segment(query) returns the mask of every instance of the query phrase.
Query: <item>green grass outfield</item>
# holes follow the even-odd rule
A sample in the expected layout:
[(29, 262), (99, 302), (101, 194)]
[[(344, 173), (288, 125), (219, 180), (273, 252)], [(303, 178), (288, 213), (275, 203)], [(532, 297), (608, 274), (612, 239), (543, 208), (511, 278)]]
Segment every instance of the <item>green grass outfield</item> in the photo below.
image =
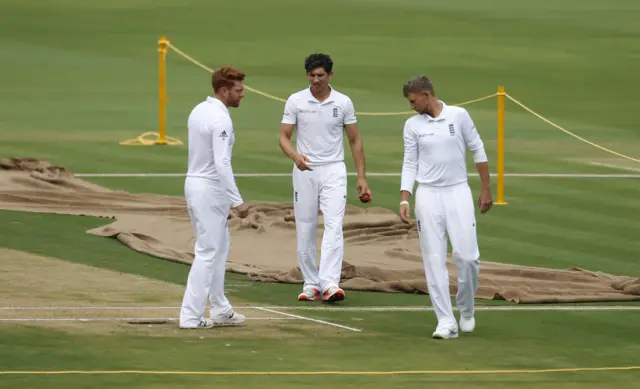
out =
[[(316, 51), (330, 52), (336, 62), (333, 87), (352, 96), (357, 112), (407, 111), (408, 105), (401, 95), (402, 82), (421, 72), (433, 78), (438, 96), (450, 104), (495, 93), (502, 84), (510, 95), (569, 131), (621, 154), (640, 160), (640, 134), (636, 112), (640, 62), (640, 5), (637, 1), (549, 0), (534, 2), (455, 0), (444, 2), (409, 0), (328, 0), (317, 4), (292, 0), (238, 0), (226, 3), (201, 0), (38, 1), (0, 0), (0, 157), (40, 157), (69, 168), (73, 173), (183, 173), (186, 165), (186, 146), (150, 147), (121, 146), (117, 142), (157, 129), (157, 39), (161, 35), (208, 67), (231, 64), (247, 72), (247, 85), (283, 98), (307, 85), (303, 67), (304, 56)], [(54, 330), (35, 324), (0, 324), (0, 370), (146, 370), (227, 372), (250, 371), (398, 371), (542, 369), (640, 365), (639, 311), (478, 311), (478, 332), (451, 342), (436, 342), (429, 338), (436, 321), (431, 312), (291, 311), (297, 314), (359, 328), (361, 333), (282, 324), (280, 337), (251, 332), (250, 327), (195, 342), (193, 336), (92, 335)], [(625, 275), (640, 275), (640, 177), (586, 178), (584, 174), (639, 175), (640, 164), (581, 142), (506, 101), (506, 172), (515, 174), (562, 173), (573, 177), (506, 177), (506, 206), (496, 206), (488, 215), (478, 215), (480, 247), (484, 260), (561, 268), (578, 267)], [(274, 376), (76, 375), (0, 375), (0, 388), (36, 387), (63, 388), (98, 386), (137, 388), (210, 387), (324, 387), (569, 388), (630, 387), (640, 379), (640, 370), (467, 375), (463, 374)], [(105, 221), (89, 218), (0, 211), (0, 246), (184, 285), (188, 267), (137, 254), (117, 242), (83, 233)], [(233, 163), (236, 173), (289, 173), (292, 165), (278, 148), (277, 139), (283, 103), (248, 92), (240, 109), (232, 111), (237, 134)], [(168, 57), (168, 135), (186, 140), (186, 118), (191, 108), (210, 93), (209, 74), (170, 50)], [(359, 117), (370, 172), (400, 173), (404, 116)], [(297, 286), (252, 284), (230, 274), (230, 298), (254, 304), (296, 306)], [(181, 177), (86, 178), (114, 189), (182, 195)], [(237, 183), (246, 199), (288, 201), (291, 193), (289, 177), (239, 177)], [(492, 172), (496, 169), (496, 99), (467, 106), (485, 142)], [(428, 306), (428, 296), (350, 293), (344, 306)], [(396, 209), (398, 200), (399, 176), (369, 178), (376, 205)], [(354, 180), (350, 177), (350, 202), (356, 205)], [(480, 181), (469, 178), (475, 195)], [(347, 147), (348, 167), (354, 171)]]

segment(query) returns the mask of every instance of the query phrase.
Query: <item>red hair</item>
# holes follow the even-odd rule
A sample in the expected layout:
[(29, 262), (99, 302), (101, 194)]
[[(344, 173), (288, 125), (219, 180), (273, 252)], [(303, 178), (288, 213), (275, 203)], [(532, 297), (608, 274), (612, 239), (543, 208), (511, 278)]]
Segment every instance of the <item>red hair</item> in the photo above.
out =
[(213, 72), (212, 77), (212, 86), (215, 93), (221, 88), (229, 88), (233, 87), (236, 81), (244, 81), (245, 73), (238, 70), (229, 66), (225, 66)]

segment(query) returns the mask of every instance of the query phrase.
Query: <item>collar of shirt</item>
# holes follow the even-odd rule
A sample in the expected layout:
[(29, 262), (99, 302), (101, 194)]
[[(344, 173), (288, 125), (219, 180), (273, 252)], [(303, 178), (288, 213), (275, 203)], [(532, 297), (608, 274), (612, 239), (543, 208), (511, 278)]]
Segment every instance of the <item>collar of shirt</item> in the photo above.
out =
[(317, 103), (322, 104), (326, 104), (330, 102), (334, 102), (335, 100), (335, 95), (334, 90), (331, 85), (332, 84), (329, 84), (330, 92), (329, 96), (322, 102), (318, 102), (320, 101), (314, 97), (311, 91), (311, 87), (307, 88), (308, 101)]
[(439, 101), (442, 105), (442, 110), (440, 114), (436, 117), (432, 117), (428, 114), (424, 114), (427, 119), (429, 122), (440, 121), (445, 120), (447, 115), (447, 106), (443, 101), (439, 100)]
[(221, 101), (218, 99), (214, 97), (208, 96), (207, 99), (208, 102), (213, 104), (217, 106), (221, 109), (228, 115), (229, 115), (229, 111), (227, 106)]

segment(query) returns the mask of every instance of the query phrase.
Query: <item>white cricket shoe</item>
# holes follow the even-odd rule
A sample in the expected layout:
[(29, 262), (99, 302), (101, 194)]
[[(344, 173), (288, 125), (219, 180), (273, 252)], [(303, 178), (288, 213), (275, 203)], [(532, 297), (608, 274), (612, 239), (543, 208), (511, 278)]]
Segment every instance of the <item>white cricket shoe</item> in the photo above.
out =
[(213, 322), (213, 326), (217, 327), (226, 326), (240, 326), (244, 324), (246, 320), (246, 318), (244, 315), (234, 312), (229, 313), (231, 314), (217, 315), (211, 318), (212, 322)]
[(340, 288), (333, 286), (331, 286), (324, 292), (323, 299), (324, 302), (333, 302), (342, 301), (345, 299), (345, 295), (344, 291)]
[(432, 338), (437, 339), (454, 339), (458, 337), (458, 332), (457, 328), (451, 328), (443, 327), (441, 328), (437, 328), (433, 334), (432, 333)]
[(180, 326), (181, 329), (208, 329), (213, 327), (214, 326), (214, 322), (212, 319), (208, 319), (202, 318), (199, 322), (195, 327), (187, 326)]
[(314, 288), (311, 288), (303, 290), (303, 292), (298, 295), (298, 300), (301, 301), (313, 301), (317, 299), (320, 299), (320, 293), (318, 289)]
[(475, 328), (475, 319), (472, 315), (472, 317), (468, 318), (461, 317), (459, 322), (460, 330), (463, 332), (473, 332)]

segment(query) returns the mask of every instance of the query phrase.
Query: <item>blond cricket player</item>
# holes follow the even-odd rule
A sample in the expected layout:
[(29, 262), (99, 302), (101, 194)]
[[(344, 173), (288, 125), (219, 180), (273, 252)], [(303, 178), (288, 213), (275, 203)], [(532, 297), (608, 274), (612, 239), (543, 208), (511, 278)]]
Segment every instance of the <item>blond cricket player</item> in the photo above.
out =
[[(230, 67), (224, 67), (212, 73), (213, 97), (209, 97), (194, 108), (188, 119), (188, 169), (184, 187), (189, 216), (196, 237), (195, 248), (195, 256), (189, 273), (185, 292), (183, 298), (179, 322), (180, 328), (210, 328), (216, 326), (231, 326), (243, 324), (246, 319), (242, 314), (235, 313), (224, 292), (226, 265), (230, 247), (230, 237), (227, 222), (231, 207), (235, 209), (239, 217), (245, 218), (248, 214), (248, 207), (244, 202), (236, 185), (231, 163), (235, 136), (233, 124), (228, 107), (238, 107), (244, 95), (244, 73)], [(207, 300), (210, 302), (210, 318), (204, 318)]]
[[(429, 295), (437, 318), (437, 326), (432, 336), (438, 339), (450, 339), (458, 337), (458, 330), (471, 333), (475, 328), (474, 299), (477, 288), (479, 269), (479, 251), (477, 239), (474, 201), (467, 181), (466, 150), (470, 151), (481, 180), (481, 185), (478, 204), (481, 213), (487, 212), (492, 207), (492, 199), (487, 158), (482, 141), (469, 114), (464, 108), (448, 105), (437, 98), (431, 81), (425, 76), (416, 76), (403, 85), (403, 94), (417, 114), (406, 121), (403, 129), (404, 147), (401, 181), (400, 217), (406, 222), (410, 222), (409, 200), (417, 181), (414, 209)], [(449, 278), (446, 265), (447, 257), (447, 236), (451, 242), (453, 263), (458, 266), (458, 287), (456, 301), (460, 314), (459, 324), (455, 319), (451, 305)]]
[[(340, 286), (344, 247), (342, 224), (347, 202), (347, 173), (344, 158), (344, 133), (346, 132), (357, 172), (357, 194), (362, 202), (371, 202), (371, 192), (367, 184), (365, 173), (365, 156), (353, 103), (348, 96), (335, 90), (328, 82), (333, 75), (333, 61), (327, 54), (312, 54), (305, 59), (304, 64), (310, 86), (289, 96), (286, 102), (280, 128), (279, 144), (283, 152), (294, 161), (292, 177), (294, 210), (297, 236), (297, 258), (304, 280), (303, 289), (297, 300), (310, 301), (320, 298), (326, 302), (342, 301), (346, 295)], [(318, 209), (323, 214), (324, 228), (319, 267), (316, 258), (316, 240)], [(296, 134), (296, 148), (292, 146), (291, 139), (295, 128)]]

